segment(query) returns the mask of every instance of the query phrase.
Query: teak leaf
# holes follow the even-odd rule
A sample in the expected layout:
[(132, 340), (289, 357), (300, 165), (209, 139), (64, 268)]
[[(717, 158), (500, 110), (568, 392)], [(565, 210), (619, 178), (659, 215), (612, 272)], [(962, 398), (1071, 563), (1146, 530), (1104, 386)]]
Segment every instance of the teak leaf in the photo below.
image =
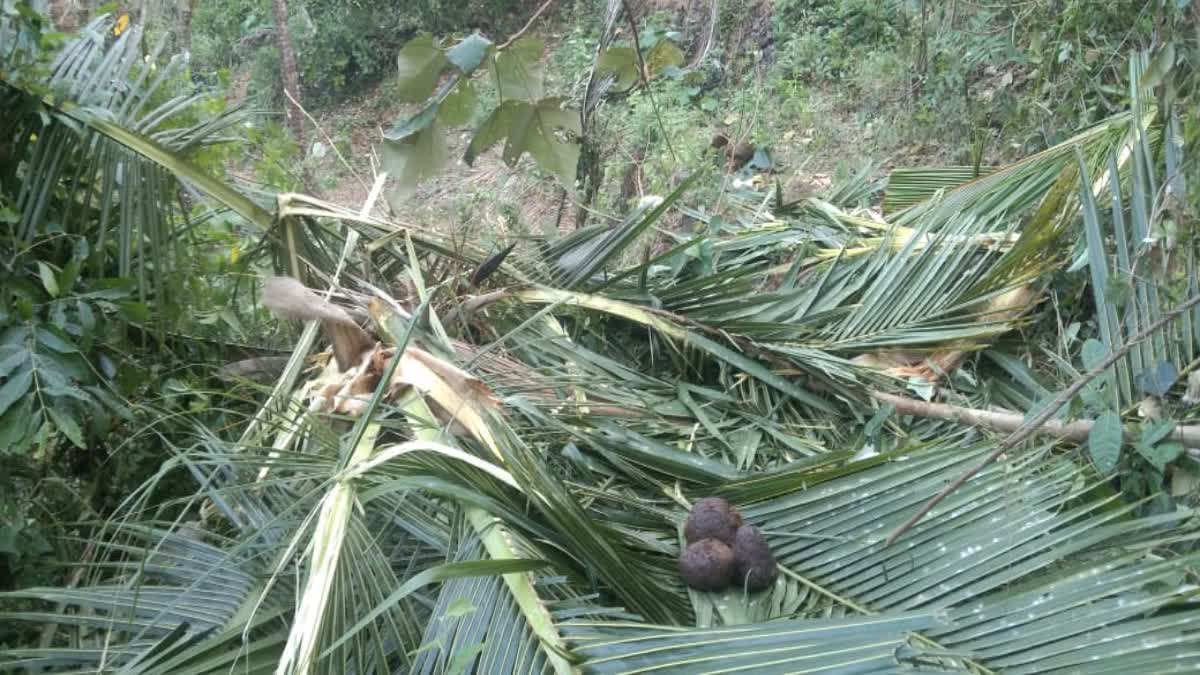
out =
[(448, 60), (465, 75), (471, 75), (483, 61), (492, 45), (492, 42), (476, 32), (461, 41), (447, 51), (445, 55)]
[(502, 139), (507, 139), (501, 156), (509, 167), (515, 166), (522, 154), (528, 152), (542, 169), (555, 175), (565, 187), (571, 187), (574, 183), (579, 154), (579, 145), (574, 139), (559, 137), (564, 131), (576, 135), (580, 134), (580, 120), (576, 112), (562, 108), (562, 98), (550, 97), (533, 104), (522, 101), (506, 101), (496, 108), (479, 129), (469, 145), (464, 158), (465, 163), (472, 164), (475, 158)]
[(443, 127), (438, 118), (439, 105), (432, 104), (408, 122), (385, 135), (381, 155), (383, 166), (398, 182), (398, 190), (393, 196), (402, 197), (410, 194), (421, 181), (437, 175), (447, 163), (447, 152)]
[(623, 46), (606, 49), (598, 56), (595, 67), (597, 75), (611, 73), (615, 79), (613, 91), (626, 91), (636, 83), (638, 79), (636, 52), (630, 47)]
[(476, 108), (477, 100), (477, 94), (470, 80), (464, 77), (460, 79), (457, 83), (442, 100), (439, 106), (438, 120), (447, 126), (461, 126), (469, 123)]
[(544, 50), (544, 43), (540, 39), (533, 37), (525, 37), (518, 40), (506, 49), (497, 53), (491, 64), (491, 69), (502, 101), (518, 100), (534, 102), (544, 97), (542, 69), (538, 62)]
[(448, 62), (446, 55), (437, 45), (430, 35), (421, 35), (408, 42), (400, 51), (397, 57), (397, 75), (399, 95), (400, 100), (406, 102), (422, 102), (433, 92), (442, 71)]

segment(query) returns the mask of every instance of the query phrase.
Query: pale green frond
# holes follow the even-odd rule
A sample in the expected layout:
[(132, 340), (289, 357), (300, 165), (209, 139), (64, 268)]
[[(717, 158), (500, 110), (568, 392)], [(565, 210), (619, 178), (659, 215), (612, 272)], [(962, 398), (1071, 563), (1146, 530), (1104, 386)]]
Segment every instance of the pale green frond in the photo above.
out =
[(972, 166), (935, 166), (929, 167), (897, 168), (890, 173), (882, 204), (882, 211), (886, 214), (892, 214), (931, 198), (940, 192), (949, 191), (992, 171), (992, 167), (982, 167), (978, 170)]
[(578, 653), (585, 658), (584, 672), (611, 674), (651, 672), (674, 673), (719, 673), (732, 672), (777, 673), (816, 672), (858, 673), (894, 673), (902, 668), (902, 661), (918, 665), (918, 655), (910, 645), (912, 632), (937, 626), (937, 618), (931, 613), (915, 612), (895, 615), (817, 620), (784, 620), (748, 625), (690, 629), (627, 623), (572, 622), (564, 627)]
[[(112, 31), (113, 18), (101, 15), (55, 56), (45, 88), (21, 81), (0, 80), (7, 106), (14, 112), (1, 127), (6, 139), (23, 153), (23, 161), (12, 163), (20, 183), (15, 206), (20, 215), (14, 229), (17, 241), (30, 244), (52, 233), (80, 236), (91, 244), (91, 263), (97, 271), (114, 261), (117, 275), (137, 279), (142, 296), (168, 297), (173, 286), (169, 272), (186, 260), (178, 232), (186, 223), (176, 193), (181, 180), (265, 230), (271, 226), (271, 214), (188, 160), (186, 155), (195, 148), (227, 140), (220, 135), (244, 117), (237, 109), (213, 116), (197, 112), (207, 97), (189, 92), (168, 98), (166, 87), (181, 73), (186, 61), (179, 57), (161, 65), (156, 58), (144, 60), (141, 29), (135, 26), (110, 43), (104, 36)], [(195, 114), (201, 119), (186, 126), (178, 122)]]

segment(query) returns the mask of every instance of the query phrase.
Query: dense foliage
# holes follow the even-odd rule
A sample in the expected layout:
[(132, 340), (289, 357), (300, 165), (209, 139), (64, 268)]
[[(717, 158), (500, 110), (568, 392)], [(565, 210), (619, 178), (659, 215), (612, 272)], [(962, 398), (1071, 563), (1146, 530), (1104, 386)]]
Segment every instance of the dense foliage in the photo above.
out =
[[(366, 176), (333, 137), (338, 162), (363, 185), (365, 205), (296, 192), (330, 137), (297, 149), (279, 125), (226, 102), (248, 75), (266, 105), (279, 81), (268, 3), (227, 0), (196, 6), (192, 61), (155, 52), (137, 22), (100, 11), (75, 35), (58, 35), (25, 0), (0, 2), (0, 251), (0, 669), (33, 672), (532, 672), (751, 671), (1154, 672), (1200, 668), (1194, 583), (1200, 536), (1200, 254), (1195, 75), (1200, 6), (1178, 2), (959, 4), (833, 0), (745, 4), (743, 15), (705, 3), (578, 3), (523, 26), (543, 4), (288, 2), (307, 98), (318, 112), (376, 84), (403, 106), (380, 118)], [(765, 536), (779, 573), (767, 590), (694, 591), (678, 578), (688, 508), (709, 495), (727, 498)], [(486, 203), (544, 201), (557, 205), (540, 230), (414, 218), (440, 181), (486, 214)], [(316, 294), (265, 303), (261, 278), (282, 272), (331, 295), (349, 313)], [(886, 151), (914, 161), (882, 170), (854, 160)], [(831, 148), (834, 124), (855, 124), (856, 145)], [(310, 319), (301, 331), (267, 316), (264, 305)], [(520, 177), (496, 189), (482, 180), (482, 165)], [(833, 179), (802, 167), (833, 154), (840, 167)]]
[[(419, 30), (450, 31), (479, 27), (500, 28), (512, 22), (509, 17), (522, 9), (497, 0), (485, 2), (443, 2), (439, 0), (421, 0), (413, 2), (378, 2), (331, 0), (296, 3), (288, 25), (298, 50), (306, 97), (317, 105), (331, 105), (384, 80), (394, 67), (396, 51)], [(223, 0), (197, 3), (193, 22), (194, 70), (204, 72), (250, 64), (249, 90), (262, 105), (281, 105), (283, 92), (278, 80), (279, 56), (275, 43), (270, 0)]]

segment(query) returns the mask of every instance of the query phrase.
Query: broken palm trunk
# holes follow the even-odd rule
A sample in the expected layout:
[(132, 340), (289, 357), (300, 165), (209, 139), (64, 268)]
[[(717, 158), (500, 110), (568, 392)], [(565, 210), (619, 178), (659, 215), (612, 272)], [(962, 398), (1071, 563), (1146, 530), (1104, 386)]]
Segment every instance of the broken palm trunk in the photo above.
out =
[[(356, 323), (348, 311), (326, 300), (296, 280), (288, 277), (268, 278), (263, 287), (263, 304), (276, 314), (288, 318), (319, 321), (331, 342), (337, 369), (306, 386), (310, 411), (359, 416), (364, 412), (391, 359), (396, 356), (396, 348), (386, 346)], [(440, 423), (460, 432), (469, 431), (477, 435), (482, 429), (482, 408), (497, 409), (498, 401), (486, 384), (453, 364), (443, 360), (424, 350), (410, 345), (404, 352), (385, 393), (385, 400), (394, 400), (408, 387), (414, 387), (428, 400)]]

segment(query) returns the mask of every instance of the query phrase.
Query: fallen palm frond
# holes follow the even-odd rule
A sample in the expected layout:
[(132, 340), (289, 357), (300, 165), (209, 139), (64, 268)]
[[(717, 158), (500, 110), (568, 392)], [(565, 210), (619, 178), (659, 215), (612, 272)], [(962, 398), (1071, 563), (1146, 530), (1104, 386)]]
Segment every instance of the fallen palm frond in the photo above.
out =
[(887, 187), (880, 207), (885, 214), (892, 214), (930, 199), (935, 199), (939, 193), (951, 190), (988, 174), (995, 170), (991, 167), (955, 166), (931, 166), (927, 167), (897, 168), (889, 173)]
[(890, 535), (888, 543), (893, 542), (913, 526), (936, 505), (986, 466), (1017, 446), (1035, 433), (1066, 404), (1082, 391), (1090, 382), (1105, 373), (1119, 360), (1181, 315), (1200, 305), (1200, 295), (1190, 298), (1156, 320), (1095, 366), (1048, 402), (1036, 413), (997, 445), (996, 449), (980, 464), (965, 472), (930, 500), (913, 516)]
[[(658, 254), (633, 250), (685, 196), (686, 182), (661, 202), (651, 200), (619, 223), (505, 249), (292, 194), (279, 196), (272, 240), (294, 277), (323, 280), (360, 306), (311, 314), (367, 336), (351, 355), (301, 380), (317, 328), (305, 328), (272, 396), (236, 441), (198, 424), (192, 446), (182, 448), (94, 534), (98, 557), (77, 589), (32, 588), (4, 595), (26, 605), (0, 614), (11, 624), (49, 625), (46, 643), (0, 654), (4, 668), (180, 673), (506, 672), (529, 673), (834, 669), (871, 671), (1030, 672), (1196, 668), (1200, 655), (1192, 574), (1200, 528), (1187, 508), (1147, 516), (1069, 453), (1016, 447), (1085, 385), (1054, 400), (999, 445), (960, 420), (974, 411), (896, 397), (897, 375), (971, 384), (989, 374), (956, 366), (1026, 320), (1048, 275), (1061, 272), (1080, 208), (1089, 229), (1088, 264), (1108, 264), (1091, 199), (1146, 175), (1158, 138), (1144, 109), (1107, 120), (1060, 146), (956, 187), (922, 186), (890, 223), (851, 206), (871, 191), (850, 186), (784, 210), (760, 193), (726, 221), (696, 209), (698, 228)], [(712, 495), (728, 497), (766, 537), (781, 569), (775, 585), (759, 593), (689, 591), (677, 568), (687, 505)], [(1191, 353), (1175, 343), (1190, 306), (1152, 317), (1149, 292), (1133, 316), (1114, 314), (1138, 338), (1166, 325), (1175, 333), (1151, 351), (1113, 339), (1110, 361)], [(151, 497), (175, 467), (190, 473), (200, 486), (196, 496), (160, 506)], [(979, 410), (996, 377), (961, 394)], [(159, 522), (162, 513), (199, 514), (200, 522)], [(865, 362), (894, 358), (884, 373)], [(911, 526), (905, 537), (889, 546), (889, 534)], [(873, 398), (895, 406), (874, 411)]]

